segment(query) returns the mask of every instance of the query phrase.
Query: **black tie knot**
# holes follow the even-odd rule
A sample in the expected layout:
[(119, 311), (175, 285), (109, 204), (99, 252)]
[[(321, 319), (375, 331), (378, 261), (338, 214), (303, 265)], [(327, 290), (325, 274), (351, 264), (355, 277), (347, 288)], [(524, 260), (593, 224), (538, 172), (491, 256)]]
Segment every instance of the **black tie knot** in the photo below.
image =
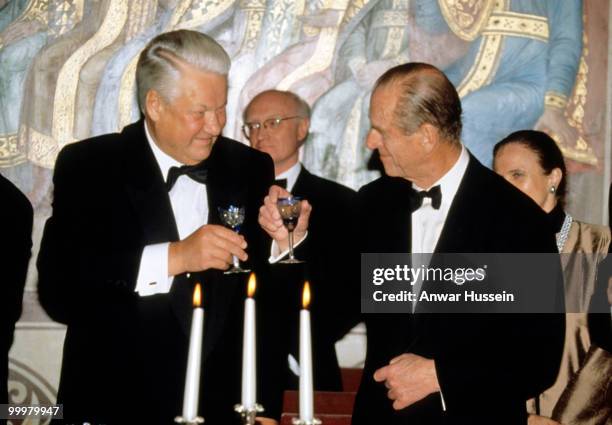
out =
[(276, 179), (274, 183), (274, 185), (276, 185), (282, 187), (283, 189), (287, 189), (287, 179), (285, 178), (283, 179)]
[(437, 185), (426, 191), (414, 191), (412, 198), (412, 207), (413, 211), (419, 209), (422, 205), (424, 198), (431, 198), (431, 204), (434, 209), (439, 209), (441, 205), (441, 201), (442, 195), (441, 190), (439, 185)]
[(167, 190), (170, 191), (178, 179), (182, 175), (186, 175), (195, 181), (202, 184), (206, 184), (208, 176), (208, 170), (204, 160), (198, 164), (194, 165), (184, 165), (180, 167), (173, 166), (169, 169), (167, 178), (166, 183)]

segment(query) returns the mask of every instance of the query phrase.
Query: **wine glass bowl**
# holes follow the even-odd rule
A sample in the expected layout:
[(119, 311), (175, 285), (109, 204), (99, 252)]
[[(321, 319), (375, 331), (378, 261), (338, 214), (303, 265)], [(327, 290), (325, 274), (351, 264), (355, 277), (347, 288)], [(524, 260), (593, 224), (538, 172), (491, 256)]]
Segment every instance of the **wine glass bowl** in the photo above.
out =
[(245, 215), (245, 211), (243, 207), (239, 207), (231, 205), (226, 208), (219, 207), (218, 209), (221, 221), (226, 226), (239, 233), (240, 227), (244, 221)]
[(277, 203), (277, 208), (282, 219), (284, 226), (287, 228), (289, 236), (289, 258), (285, 260), (280, 261), (280, 263), (302, 263), (303, 261), (299, 260), (294, 257), (293, 242), (293, 232), (297, 225), (301, 210), (301, 198), (296, 196), (290, 196), (288, 197), (278, 198)]
[[(245, 211), (244, 207), (231, 205), (226, 208), (218, 207), (218, 211), (221, 222), (226, 226), (237, 232), (238, 234), (245, 218)], [(234, 255), (232, 255), (232, 260), (233, 264), (231, 268), (224, 272), (224, 274), (243, 273), (251, 272), (249, 269), (244, 269), (240, 267), (239, 259)]]

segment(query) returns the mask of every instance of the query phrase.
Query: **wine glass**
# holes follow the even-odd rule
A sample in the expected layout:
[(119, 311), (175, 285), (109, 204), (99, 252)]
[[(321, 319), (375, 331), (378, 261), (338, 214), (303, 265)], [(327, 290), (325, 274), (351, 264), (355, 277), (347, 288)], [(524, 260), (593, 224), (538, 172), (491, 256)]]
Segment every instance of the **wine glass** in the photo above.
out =
[[(226, 208), (218, 207), (219, 216), (223, 224), (238, 233), (239, 233), (241, 225), (243, 224), (245, 216), (245, 208), (231, 205)], [(232, 255), (233, 266), (223, 273), (225, 274), (242, 273), (250, 272), (250, 270), (241, 268), (238, 257)]]
[(301, 209), (301, 197), (290, 196), (285, 198), (278, 198), (277, 207), (283, 221), (284, 226), (287, 228), (289, 236), (289, 258), (285, 260), (279, 261), (279, 263), (286, 263), (290, 264), (301, 263), (304, 261), (299, 260), (294, 257), (293, 240), (293, 232), (297, 224)]

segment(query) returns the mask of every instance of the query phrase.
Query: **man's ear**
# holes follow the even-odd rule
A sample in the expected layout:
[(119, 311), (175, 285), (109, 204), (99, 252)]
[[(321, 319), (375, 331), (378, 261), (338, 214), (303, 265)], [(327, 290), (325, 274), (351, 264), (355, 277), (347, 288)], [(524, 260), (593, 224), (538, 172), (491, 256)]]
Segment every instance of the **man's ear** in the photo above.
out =
[(159, 120), (165, 105), (163, 100), (160, 95), (156, 90), (149, 90), (146, 95), (145, 100), (145, 108), (146, 116), (155, 122)]
[(436, 147), (440, 140), (440, 135), (438, 129), (429, 123), (425, 123), (420, 126), (418, 130), (421, 134), (421, 144), (426, 151), (430, 152)]
[(302, 143), (305, 141), (309, 131), (310, 122), (309, 118), (303, 118), (299, 120), (297, 131), (298, 140)]

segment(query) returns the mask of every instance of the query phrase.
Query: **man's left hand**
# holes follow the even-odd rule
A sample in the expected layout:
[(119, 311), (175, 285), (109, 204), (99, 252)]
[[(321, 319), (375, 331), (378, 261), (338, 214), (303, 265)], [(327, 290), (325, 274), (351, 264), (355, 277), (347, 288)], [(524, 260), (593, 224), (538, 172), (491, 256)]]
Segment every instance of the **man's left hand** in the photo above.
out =
[(394, 409), (399, 410), (407, 407), (433, 393), (440, 391), (439, 385), (436, 373), (434, 360), (423, 357), (410, 353), (405, 353), (391, 360), (388, 366), (383, 367), (377, 370), (374, 374), (374, 379), (378, 382), (383, 382), (388, 389), (388, 398), (392, 400)]

